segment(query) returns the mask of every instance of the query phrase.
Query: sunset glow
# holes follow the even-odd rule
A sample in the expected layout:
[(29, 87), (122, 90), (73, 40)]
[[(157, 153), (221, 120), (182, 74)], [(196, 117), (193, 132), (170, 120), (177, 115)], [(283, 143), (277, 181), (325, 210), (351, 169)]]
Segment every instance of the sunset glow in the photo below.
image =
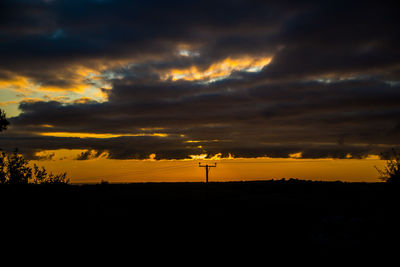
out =
[(272, 59), (271, 57), (259, 58), (244, 57), (242, 58), (227, 58), (219, 62), (214, 63), (206, 69), (200, 69), (195, 66), (193, 66), (187, 69), (173, 69), (166, 73), (162, 75), (163, 79), (171, 79), (174, 81), (178, 80), (197, 81), (211, 81), (229, 76), (232, 72), (237, 71), (242, 71), (251, 72), (260, 71), (262, 68), (270, 63)]
[[(97, 243), (103, 244), (112, 236), (112, 246), (131, 240), (139, 246), (138, 256), (146, 249), (148, 255), (187, 255), (178, 248), (172, 254), (165, 251), (174, 242), (191, 249), (189, 240), (236, 252), (232, 256), (255, 262), (273, 255), (280, 259), (302, 256), (312, 259), (351, 258), (362, 259), (374, 255), (389, 262), (388, 255), (396, 255), (396, 232), (398, 228), (396, 215), (400, 176), (400, 65), (398, 1), (306, 1), (178, 0), (170, 1), (100, 0), (0, 0), (0, 188), (1, 214), (3, 221), (16, 221), (26, 223), (27, 232), (44, 236), (45, 231), (61, 237), (65, 228), (75, 227), (95, 232)], [(39, 228), (31, 226), (31, 222), (43, 222)]]
[(0, 134), (0, 149), (10, 154), (17, 149), (26, 159), (59, 171), (65, 170), (74, 182), (98, 182), (103, 178), (114, 182), (135, 181), (202, 181), (205, 170), (198, 167), (198, 162), (219, 163), (211, 171), (210, 178), (216, 181), (294, 178), (351, 181), (378, 181), (379, 174), (374, 166), (382, 166), (392, 149), (400, 149), (400, 91), (397, 14), (392, 4), (363, 2), (361, 13), (359, 2), (315, 2), (255, 1), (179, 1), (175, 3), (147, 1), (64, 1), (6, 0), (0, 7), (0, 109), (9, 123)]
[(169, 134), (161, 133), (147, 133), (127, 134), (120, 134), (102, 133), (104, 134), (96, 133), (83, 133), (63, 132), (42, 132), (37, 134), (44, 136), (60, 137), (81, 138), (98, 138), (102, 139), (107, 138), (114, 138), (128, 136), (136, 136), (134, 137), (140, 136), (144, 136), (163, 137), (167, 137), (168, 135)]
[(107, 153), (90, 158), (90, 160), (75, 160), (84, 150), (57, 150), (55, 151), (44, 151), (37, 155), (43, 159), (32, 163), (46, 166), (56, 173), (67, 169), (73, 183), (98, 183), (103, 180), (116, 183), (123, 182), (157, 182), (176, 181), (185, 182), (194, 181), (199, 182), (204, 181), (204, 170), (198, 167), (198, 163), (209, 164), (217, 163), (217, 168), (213, 169), (210, 175), (210, 181), (237, 181), (283, 179), (296, 178), (305, 180), (344, 181), (375, 182), (379, 181), (375, 166), (382, 168), (386, 162), (372, 156), (366, 159), (357, 160), (340, 159), (318, 159), (270, 158), (266, 157), (253, 159), (236, 158), (222, 158), (216, 155), (207, 160), (205, 155), (192, 155), (190, 160), (154, 160), (157, 154), (151, 154), (147, 160), (113, 160), (107, 159)]

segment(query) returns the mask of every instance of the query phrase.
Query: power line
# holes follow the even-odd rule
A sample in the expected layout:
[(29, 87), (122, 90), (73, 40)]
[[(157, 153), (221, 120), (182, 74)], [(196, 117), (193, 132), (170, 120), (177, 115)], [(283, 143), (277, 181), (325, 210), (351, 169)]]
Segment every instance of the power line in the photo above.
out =
[(206, 182), (208, 185), (208, 180), (210, 168), (215, 167), (217, 167), (217, 163), (214, 163), (214, 165), (210, 165), (206, 164), (207, 165), (201, 165), (201, 163), (199, 163), (199, 167), (204, 167), (206, 172)]
[(297, 161), (299, 162), (293, 161), (253, 161), (245, 162), (220, 162), (220, 164), (264, 164), (281, 163), (303, 163), (320, 162), (325, 160), (304, 160), (302, 161)]
[[(148, 169), (148, 168), (140, 170), (128, 170), (124, 172), (101, 175), (97, 175), (94, 177), (84, 178), (87, 179), (111, 178), (114, 177), (122, 177), (134, 175), (147, 174), (151, 174), (159, 172), (169, 172), (174, 171), (180, 169), (187, 168), (192, 166), (192, 161), (184, 162), (178, 165), (159, 167)], [(309, 163), (319, 161), (324, 161), (322, 160), (313, 160), (297, 161), (299, 162), (293, 161), (285, 161), (281, 160), (279, 161), (222, 161), (218, 164), (262, 164), (285, 163)], [(208, 178), (212, 168), (217, 166), (217, 164), (211, 165), (205, 164), (207, 165), (202, 165), (199, 162), (199, 167), (204, 167), (206, 172), (206, 183), (208, 183)], [(144, 168), (143, 164), (141, 164), (140, 168)]]
[(102, 178), (121, 177), (133, 175), (145, 174), (150, 173), (150, 174), (155, 173), (162, 171), (171, 171), (185, 168), (192, 167), (192, 163), (186, 163), (184, 164), (161, 167), (151, 169), (141, 170), (132, 170), (124, 172), (101, 175), (97, 175), (94, 177), (90, 177), (85, 179), (97, 179)]

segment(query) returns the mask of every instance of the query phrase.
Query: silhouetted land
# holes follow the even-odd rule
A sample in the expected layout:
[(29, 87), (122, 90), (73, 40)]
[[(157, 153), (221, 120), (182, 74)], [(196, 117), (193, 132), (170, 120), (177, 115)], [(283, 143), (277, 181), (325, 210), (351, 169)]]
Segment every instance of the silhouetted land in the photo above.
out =
[(345, 250), (383, 249), (391, 238), (396, 221), (395, 216), (399, 208), (395, 204), (398, 197), (396, 188), (384, 183), (362, 183), (320, 182), (293, 180), (210, 183), (147, 183), (121, 184), (71, 185), (26, 185), (20, 186), (0, 185), (0, 197), (3, 219), (7, 216), (29, 218), (64, 218), (81, 220), (90, 217), (98, 222), (104, 222), (105, 217), (117, 219), (122, 216), (133, 228), (138, 225), (157, 224), (160, 229), (167, 225), (199, 227), (235, 236), (239, 235), (256, 237), (262, 242), (285, 242), (292, 245), (306, 246), (321, 251), (339, 248)]

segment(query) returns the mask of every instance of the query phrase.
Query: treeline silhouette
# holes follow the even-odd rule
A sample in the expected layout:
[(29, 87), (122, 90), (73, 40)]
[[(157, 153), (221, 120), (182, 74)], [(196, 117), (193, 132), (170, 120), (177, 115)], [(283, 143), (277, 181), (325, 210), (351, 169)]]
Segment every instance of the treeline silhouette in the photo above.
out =
[[(25, 184), (29, 183), (38, 184), (68, 184), (70, 180), (66, 177), (66, 173), (56, 174), (50, 173), (43, 167), (38, 167), (35, 163), (33, 168), (29, 165), (29, 161), (25, 159), (22, 155), (18, 153), (18, 148), (13, 153), (9, 154), (5, 152), (0, 149), (0, 184)], [(0, 132), (7, 129), (9, 122), (6, 118), (6, 115), (4, 111), (0, 109)]]
[(385, 182), (390, 183), (397, 186), (400, 182), (400, 151), (396, 149), (392, 148), (389, 152), (383, 153), (381, 155), (382, 158), (386, 158), (387, 159), (386, 166), (382, 169), (375, 167), (380, 175), (380, 179)]
[(18, 150), (15, 150), (12, 154), (8, 154), (4, 151), (0, 151), (0, 184), (25, 184), (29, 183), (38, 184), (68, 184), (69, 180), (66, 176), (66, 172), (59, 174), (53, 174), (52, 172), (48, 173), (44, 167), (39, 167), (34, 163), (33, 168), (29, 165), (29, 161), (25, 159), (22, 155), (18, 153)]

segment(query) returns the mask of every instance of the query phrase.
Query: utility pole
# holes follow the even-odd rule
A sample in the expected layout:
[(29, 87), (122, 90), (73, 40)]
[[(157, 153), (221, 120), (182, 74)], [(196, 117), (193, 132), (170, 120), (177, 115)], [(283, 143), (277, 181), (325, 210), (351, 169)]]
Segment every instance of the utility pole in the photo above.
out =
[(217, 165), (215, 162), (214, 165), (210, 165), (206, 164), (207, 165), (201, 165), (200, 161), (199, 163), (199, 167), (204, 167), (206, 171), (206, 182), (208, 185), (208, 180), (209, 172), (211, 167), (216, 167)]

